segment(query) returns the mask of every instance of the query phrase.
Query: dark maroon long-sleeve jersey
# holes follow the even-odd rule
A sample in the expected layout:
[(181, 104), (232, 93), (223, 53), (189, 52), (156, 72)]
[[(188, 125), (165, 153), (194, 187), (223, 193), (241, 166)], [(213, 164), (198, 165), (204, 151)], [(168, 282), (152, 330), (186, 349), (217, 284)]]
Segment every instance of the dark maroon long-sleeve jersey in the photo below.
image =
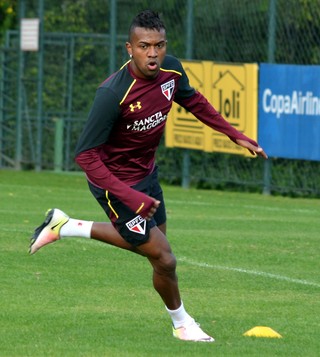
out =
[(130, 187), (152, 172), (155, 164), (155, 153), (164, 131), (168, 114), (174, 101), (181, 105), (192, 113), (201, 121), (212, 128), (228, 136), (231, 140), (242, 139), (249, 141), (256, 146), (257, 144), (232, 127), (213, 107), (202, 94), (194, 90), (190, 85), (186, 74), (179, 60), (171, 56), (166, 56), (157, 77), (152, 79), (143, 79), (136, 77), (130, 68), (130, 60), (120, 70), (108, 78), (99, 86), (86, 124), (76, 147), (76, 161), (85, 172), (89, 181), (95, 185), (112, 193), (132, 210), (145, 216), (153, 204), (153, 200), (144, 194), (135, 190)]

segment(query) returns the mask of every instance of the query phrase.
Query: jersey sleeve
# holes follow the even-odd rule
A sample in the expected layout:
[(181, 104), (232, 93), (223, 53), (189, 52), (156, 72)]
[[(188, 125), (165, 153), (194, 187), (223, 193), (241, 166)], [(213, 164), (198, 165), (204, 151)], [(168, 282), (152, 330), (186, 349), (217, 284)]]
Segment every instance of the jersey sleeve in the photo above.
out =
[(119, 101), (115, 94), (107, 88), (99, 87), (96, 93), (92, 107), (89, 113), (87, 121), (81, 134), (76, 147), (75, 154), (77, 155), (81, 152), (98, 146), (108, 141), (111, 130), (119, 115)]
[(237, 130), (232, 126), (222, 116), (208, 101), (201, 93), (197, 91), (190, 85), (188, 77), (180, 61), (176, 59), (173, 63), (175, 70), (181, 74), (178, 86), (178, 89), (175, 95), (174, 101), (192, 113), (195, 117), (206, 125), (213, 129), (226, 135), (234, 142), (238, 139), (245, 140), (256, 146), (258, 145), (255, 141), (249, 138)]
[(89, 181), (105, 190), (110, 192), (134, 212), (141, 215), (145, 219), (154, 203), (154, 199), (141, 192), (134, 190), (112, 174), (102, 161), (99, 152), (101, 148), (97, 147), (82, 152), (76, 156), (76, 161), (86, 174)]
[(178, 84), (178, 89), (175, 95), (175, 101), (183, 100), (184, 99), (189, 98), (195, 94), (195, 89), (191, 86), (190, 85), (189, 80), (186, 74), (180, 61), (178, 61), (177, 66), (179, 73), (181, 73), (181, 77)]
[(195, 94), (195, 89), (189, 84), (189, 80), (181, 63), (176, 57), (169, 55), (167, 55), (164, 60), (162, 67), (166, 70), (168, 71), (177, 73), (179, 76), (178, 85), (177, 90), (174, 97), (174, 101), (180, 100), (184, 98), (188, 98)]
[(236, 129), (228, 122), (222, 116), (208, 101), (200, 92), (196, 91), (193, 95), (187, 98), (180, 98), (175, 101), (180, 105), (191, 112), (195, 117), (206, 125), (215, 130), (228, 136), (232, 141), (236, 143), (236, 140), (239, 139), (245, 140), (249, 142), (253, 145), (258, 146), (256, 142), (243, 134)]

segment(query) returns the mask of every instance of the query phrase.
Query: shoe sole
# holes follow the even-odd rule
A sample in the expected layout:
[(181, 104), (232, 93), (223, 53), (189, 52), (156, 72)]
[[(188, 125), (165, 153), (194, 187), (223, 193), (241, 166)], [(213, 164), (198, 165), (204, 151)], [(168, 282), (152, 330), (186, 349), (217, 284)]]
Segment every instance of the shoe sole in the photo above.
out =
[(35, 229), (34, 233), (30, 240), (30, 244), (29, 251), (30, 254), (35, 254), (38, 249), (36, 251), (32, 252), (32, 248), (42, 231), (51, 221), (53, 217), (54, 211), (54, 209), (49, 209), (46, 214), (46, 217), (43, 223)]

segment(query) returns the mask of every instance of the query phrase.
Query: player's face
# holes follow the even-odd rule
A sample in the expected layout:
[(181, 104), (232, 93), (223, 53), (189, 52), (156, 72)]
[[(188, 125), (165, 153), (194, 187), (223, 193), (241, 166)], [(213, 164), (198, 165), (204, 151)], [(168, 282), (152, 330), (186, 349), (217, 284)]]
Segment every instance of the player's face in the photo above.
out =
[(132, 55), (131, 67), (137, 77), (147, 79), (155, 78), (158, 74), (162, 63), (166, 54), (166, 34), (164, 29), (160, 30), (160, 31), (136, 27), (131, 34), (130, 41), (125, 44), (129, 55)]

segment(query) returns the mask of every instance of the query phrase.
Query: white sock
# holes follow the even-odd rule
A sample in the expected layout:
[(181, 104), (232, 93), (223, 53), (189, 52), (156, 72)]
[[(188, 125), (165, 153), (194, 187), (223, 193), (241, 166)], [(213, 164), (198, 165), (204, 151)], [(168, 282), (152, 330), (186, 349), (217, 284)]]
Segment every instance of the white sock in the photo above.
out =
[(68, 222), (63, 225), (60, 230), (60, 236), (61, 238), (70, 237), (79, 237), (90, 238), (91, 236), (91, 231), (93, 223), (93, 221), (87, 221), (75, 219), (70, 218)]
[(181, 302), (181, 306), (178, 309), (174, 310), (169, 310), (166, 306), (166, 309), (168, 312), (172, 320), (175, 329), (183, 326), (190, 321), (193, 320), (191, 316), (187, 313), (184, 307), (183, 302)]

